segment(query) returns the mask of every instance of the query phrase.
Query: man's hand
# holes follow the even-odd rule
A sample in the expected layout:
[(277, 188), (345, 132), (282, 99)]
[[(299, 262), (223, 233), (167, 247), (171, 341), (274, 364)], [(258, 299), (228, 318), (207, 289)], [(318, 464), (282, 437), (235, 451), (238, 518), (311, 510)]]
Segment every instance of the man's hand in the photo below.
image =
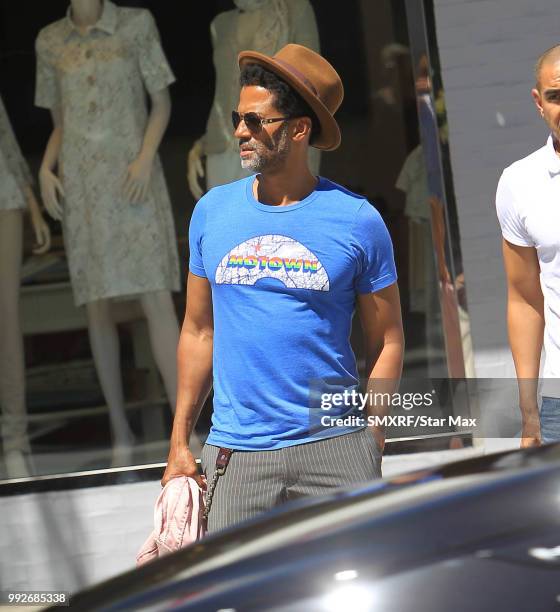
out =
[(520, 448), (526, 448), (542, 445), (540, 422), (537, 408), (532, 410), (525, 410), (524, 415), (528, 415), (523, 419)]
[(542, 444), (540, 433), (540, 431), (538, 435), (532, 435), (523, 431), (522, 434), (520, 448), (524, 448), (541, 446)]
[(199, 474), (197, 465), (194, 457), (187, 446), (177, 450), (172, 448), (169, 454), (167, 466), (161, 481), (162, 488), (173, 478), (180, 476), (185, 476), (193, 478), (202, 489), (206, 489), (206, 481), (204, 477)]
[(373, 436), (376, 442), (381, 454), (383, 454), (385, 444), (386, 432), (384, 427), (372, 426), (369, 429)]

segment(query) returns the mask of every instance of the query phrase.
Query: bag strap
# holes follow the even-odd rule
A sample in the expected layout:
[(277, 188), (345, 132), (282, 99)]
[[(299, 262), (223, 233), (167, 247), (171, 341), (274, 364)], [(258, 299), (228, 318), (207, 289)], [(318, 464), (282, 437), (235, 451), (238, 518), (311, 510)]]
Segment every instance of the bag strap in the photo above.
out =
[(215, 469), (211, 480), (208, 486), (205, 508), (203, 515), (203, 519), (206, 520), (210, 511), (215, 488), (219, 477), (223, 475), (225, 472), (231, 456), (233, 452), (233, 449), (224, 448), (220, 447), (218, 453), (216, 460)]

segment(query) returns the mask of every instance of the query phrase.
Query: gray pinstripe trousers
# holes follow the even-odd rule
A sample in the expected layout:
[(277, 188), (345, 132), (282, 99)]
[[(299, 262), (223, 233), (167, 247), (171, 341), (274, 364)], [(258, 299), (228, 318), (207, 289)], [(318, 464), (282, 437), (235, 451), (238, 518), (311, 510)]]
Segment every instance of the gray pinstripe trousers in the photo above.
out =
[[(306, 496), (322, 495), (342, 486), (368, 481), (381, 477), (381, 455), (371, 432), (365, 428), (359, 431), (327, 439), (268, 451), (234, 451), (224, 475), (219, 478), (214, 493), (208, 520), (208, 532), (214, 532), (255, 516), (284, 502)], [(205, 444), (201, 456), (202, 468), (208, 480), (212, 477), (219, 447)]]

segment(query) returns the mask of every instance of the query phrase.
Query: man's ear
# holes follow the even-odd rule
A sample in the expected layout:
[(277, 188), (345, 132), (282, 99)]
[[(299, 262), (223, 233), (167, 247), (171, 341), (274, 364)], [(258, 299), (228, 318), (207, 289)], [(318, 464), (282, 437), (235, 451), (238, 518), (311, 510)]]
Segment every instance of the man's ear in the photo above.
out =
[(544, 110), (542, 104), (542, 97), (540, 91), (536, 88), (531, 89), (531, 94), (533, 98), (535, 104), (542, 118), (544, 115)]
[(294, 131), (292, 137), (295, 141), (300, 142), (306, 138), (310, 138), (311, 134), (312, 122), (310, 118), (306, 117), (298, 117), (294, 125)]

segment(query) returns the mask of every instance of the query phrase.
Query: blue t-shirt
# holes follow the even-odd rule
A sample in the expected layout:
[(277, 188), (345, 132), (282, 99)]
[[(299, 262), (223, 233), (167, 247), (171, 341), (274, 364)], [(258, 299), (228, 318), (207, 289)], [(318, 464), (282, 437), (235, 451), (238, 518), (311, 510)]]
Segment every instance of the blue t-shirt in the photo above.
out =
[(396, 276), (391, 239), (379, 213), (367, 200), (324, 178), (320, 178), (316, 189), (302, 201), (288, 206), (270, 206), (255, 200), (252, 191), (254, 176), (210, 190), (196, 205), (189, 228), (190, 270), (195, 275), (208, 278), (212, 290), (214, 325), (213, 369), (214, 387), (214, 410), (208, 443), (240, 450), (270, 450), (346, 433), (353, 428), (322, 428), (320, 432), (310, 430), (310, 389), (319, 380), (344, 380), (347, 387), (358, 382), (356, 361), (349, 341), (356, 294), (375, 292), (394, 283)]

